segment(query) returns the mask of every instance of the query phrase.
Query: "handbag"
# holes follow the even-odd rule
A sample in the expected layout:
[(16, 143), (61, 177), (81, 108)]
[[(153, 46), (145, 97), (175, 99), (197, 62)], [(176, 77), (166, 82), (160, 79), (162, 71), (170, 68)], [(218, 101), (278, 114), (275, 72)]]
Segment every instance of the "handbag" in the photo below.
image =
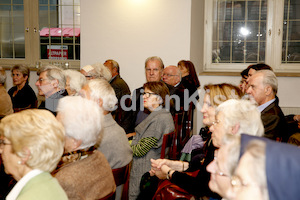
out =
[(160, 183), (158, 188), (156, 192), (153, 197), (153, 200), (165, 200), (182, 199), (195, 200), (195, 197), (191, 194), (190, 194), (185, 190), (181, 188), (175, 184), (172, 183), (168, 180), (162, 180)]
[[(168, 180), (161, 180), (158, 185), (158, 187), (154, 195), (152, 200), (164, 200), (183, 199), (193, 200), (197, 199), (195, 196), (189, 193), (185, 190), (181, 188), (175, 184)], [(198, 174), (199, 170), (192, 172), (183, 172), (191, 176), (195, 176), (194, 177)]]

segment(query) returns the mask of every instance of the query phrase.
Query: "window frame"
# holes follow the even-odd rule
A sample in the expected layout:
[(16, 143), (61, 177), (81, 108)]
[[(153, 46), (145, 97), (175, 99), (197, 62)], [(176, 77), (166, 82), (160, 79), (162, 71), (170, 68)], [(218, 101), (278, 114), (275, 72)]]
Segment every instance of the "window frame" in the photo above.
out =
[[(271, 66), (276, 74), (280, 76), (300, 76), (300, 63), (291, 63), (287, 64), (281, 62), (282, 56), (282, 43), (283, 39), (282, 36), (283, 32), (284, 0), (268, 0), (267, 17), (267, 23), (266, 27), (267, 29), (266, 42), (265, 63)], [(223, 76), (225, 72), (229, 75), (236, 75), (253, 63), (212, 63), (212, 47), (213, 19), (214, 9), (212, 0), (204, 0), (204, 30), (203, 53), (203, 65), (202, 74), (212, 74), (221, 73)]]
[(17, 64), (23, 64), (28, 66), (32, 70), (36, 70), (42, 66), (50, 64), (58, 66), (63, 68), (74, 69), (80, 69), (80, 60), (68, 60), (46, 59), (41, 59), (40, 56), (41, 52), (40, 51), (40, 45), (39, 22), (39, 0), (23, 0), (24, 10), (24, 25), (25, 31), (24, 29), (25, 47), (25, 58), (1, 58), (0, 60), (1, 64), (5, 69), (9, 69), (13, 66)]

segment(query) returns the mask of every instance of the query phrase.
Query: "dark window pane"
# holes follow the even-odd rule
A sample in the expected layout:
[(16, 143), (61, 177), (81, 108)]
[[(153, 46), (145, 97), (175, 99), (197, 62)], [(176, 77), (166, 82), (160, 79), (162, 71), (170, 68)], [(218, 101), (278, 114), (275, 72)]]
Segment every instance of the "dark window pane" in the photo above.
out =
[(13, 0), (13, 4), (23, 4), (23, 0)]
[(233, 20), (245, 20), (245, 1), (233, 1)]

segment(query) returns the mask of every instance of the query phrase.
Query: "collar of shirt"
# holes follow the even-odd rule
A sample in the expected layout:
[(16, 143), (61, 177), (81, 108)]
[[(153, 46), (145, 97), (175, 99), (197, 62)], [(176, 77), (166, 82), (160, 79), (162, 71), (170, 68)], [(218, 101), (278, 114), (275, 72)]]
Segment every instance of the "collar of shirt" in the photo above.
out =
[(110, 83), (115, 79), (117, 75), (114, 76), (114, 78), (113, 76), (109, 82)]
[(259, 106), (258, 107), (259, 111), (261, 112), (272, 103), (277, 99), (275, 98)]
[(175, 85), (173, 86), (176, 87), (181, 83), (179, 82)]
[(38, 169), (34, 169), (29, 172), (17, 182), (17, 183), (13, 188), (8, 195), (7, 194), (6, 200), (16, 200), (23, 188), (27, 183), (29, 181), (36, 176), (42, 173), (43, 171)]

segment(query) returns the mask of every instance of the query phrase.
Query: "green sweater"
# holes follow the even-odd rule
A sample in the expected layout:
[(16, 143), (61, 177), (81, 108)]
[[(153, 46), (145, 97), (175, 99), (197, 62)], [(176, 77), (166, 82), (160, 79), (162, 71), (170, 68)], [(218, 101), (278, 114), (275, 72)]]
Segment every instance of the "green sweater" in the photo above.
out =
[(34, 177), (30, 180), (27, 183), (21, 191), (18, 197), (17, 196), (17, 200), (67, 200), (68, 198), (65, 192), (60, 185), (56, 179), (51, 176), (48, 172), (44, 172)]

